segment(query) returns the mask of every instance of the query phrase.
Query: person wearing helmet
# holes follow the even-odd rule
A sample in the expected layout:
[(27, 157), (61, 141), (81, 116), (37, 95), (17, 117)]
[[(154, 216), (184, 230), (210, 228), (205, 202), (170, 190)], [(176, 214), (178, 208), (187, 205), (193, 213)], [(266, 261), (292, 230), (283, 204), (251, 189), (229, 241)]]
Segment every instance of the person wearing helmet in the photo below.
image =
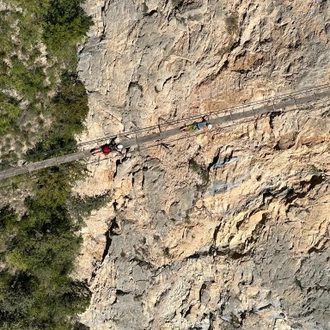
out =
[(212, 124), (208, 123), (205, 121), (201, 122), (196, 123), (196, 130), (202, 130), (206, 131), (212, 129)]
[(120, 143), (117, 144), (116, 142), (117, 136), (113, 138), (112, 139), (109, 143), (110, 148), (111, 146), (112, 151), (117, 151), (121, 152), (124, 148), (124, 145)]
[(113, 151), (119, 151), (121, 152), (124, 147), (122, 144), (117, 144), (113, 141), (110, 141), (110, 143), (105, 144), (97, 148), (95, 148), (91, 150), (91, 154), (94, 155), (102, 153), (106, 156), (112, 152)]

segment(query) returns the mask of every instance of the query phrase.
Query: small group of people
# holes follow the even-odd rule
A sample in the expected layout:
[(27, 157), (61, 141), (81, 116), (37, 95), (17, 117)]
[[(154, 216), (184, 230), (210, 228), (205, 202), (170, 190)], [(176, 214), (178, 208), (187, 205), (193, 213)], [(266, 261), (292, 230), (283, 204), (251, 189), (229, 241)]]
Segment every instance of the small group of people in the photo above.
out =
[(180, 128), (181, 131), (184, 132), (188, 131), (188, 132), (192, 133), (196, 132), (200, 130), (207, 131), (212, 129), (212, 124), (207, 122), (207, 118), (203, 116), (202, 121), (198, 122), (195, 122), (191, 124)]
[[(110, 154), (110, 153), (114, 151), (118, 151), (121, 152), (124, 147), (122, 144), (118, 144), (115, 142), (116, 138), (114, 138), (108, 143), (101, 145), (100, 147), (94, 148), (90, 151), (92, 155), (102, 154), (106, 156)], [(189, 125), (185, 125), (179, 129), (183, 132), (189, 131), (187, 132), (193, 133), (201, 130), (206, 131), (211, 130), (213, 126), (212, 125), (212, 124), (208, 122), (206, 117), (204, 116), (200, 122), (195, 122)]]
[(94, 148), (90, 151), (92, 155), (103, 154), (106, 156), (110, 154), (111, 152), (116, 151), (120, 151), (125, 147), (121, 144), (116, 144), (114, 140), (116, 139), (114, 139), (108, 143), (101, 145), (100, 147)]

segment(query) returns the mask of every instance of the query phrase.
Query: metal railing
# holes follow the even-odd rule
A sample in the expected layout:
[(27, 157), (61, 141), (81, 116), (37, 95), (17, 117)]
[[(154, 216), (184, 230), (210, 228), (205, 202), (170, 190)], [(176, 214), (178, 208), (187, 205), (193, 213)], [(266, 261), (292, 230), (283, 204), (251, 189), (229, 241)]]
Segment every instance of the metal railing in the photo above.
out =
[[(297, 110), (299, 105), (320, 101), (327, 97), (330, 97), (330, 85), (327, 84), (294, 92), (295, 93), (286, 94), (230, 108), (218, 110), (203, 114), (188, 117), (172, 121), (165, 121), (156, 125), (108, 136), (78, 144), (75, 148), (83, 148), (98, 143), (104, 143), (109, 140), (117, 137), (124, 145), (135, 146), (139, 147), (147, 142), (158, 141), (180, 133), (181, 126), (200, 120), (203, 116), (207, 117), (209, 122), (216, 124), (227, 122), (235, 122), (239, 125), (239, 121), (252, 117), (276, 111), (288, 111), (295, 107)], [(40, 169), (58, 165), (85, 158), (89, 156), (89, 149), (36, 162), (26, 164), (21, 166), (10, 164), (10, 162), (0, 164), (0, 166), (12, 166), (9, 169), (0, 171), (0, 180), (14, 176), (35, 171)], [(55, 151), (71, 150), (64, 148), (60, 148)], [(42, 153), (38, 155), (47, 155), (47, 153)], [(22, 162), (26, 159), (20, 159)], [(48, 155), (54, 154), (49, 152)]]

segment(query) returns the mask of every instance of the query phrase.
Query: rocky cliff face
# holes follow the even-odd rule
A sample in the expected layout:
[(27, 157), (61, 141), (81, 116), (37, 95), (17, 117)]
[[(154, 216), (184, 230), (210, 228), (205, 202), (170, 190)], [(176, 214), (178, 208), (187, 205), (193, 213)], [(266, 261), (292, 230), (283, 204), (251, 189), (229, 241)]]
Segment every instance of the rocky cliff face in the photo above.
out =
[[(90, 165), (91, 177), (77, 186), (77, 193), (91, 195), (110, 190), (113, 198), (111, 203), (88, 218), (83, 233), (85, 240), (76, 275), (89, 281), (93, 294), (91, 306), (81, 317), (81, 321), (92, 329), (291, 329), (330, 329), (329, 228), (329, 129), (329, 100), (321, 100), (287, 113), (274, 113), (249, 122), (216, 127), (208, 133), (195, 136), (185, 135), (169, 144), (134, 150), (123, 158), (119, 154)], [(86, 0), (86, 10), (94, 19), (95, 24), (90, 31), (89, 39), (80, 52), (79, 73), (89, 93), (90, 113), (86, 123), (88, 130), (80, 139), (85, 140), (156, 124), (161, 120), (174, 120), (217, 110), (328, 82), (330, 69), (329, 34), (330, 24), (329, 5), (327, 1), (285, 1), (267, 0), (260, 4), (252, 0), (230, 1), (211, 0), (131, 1), (96, 1)]]

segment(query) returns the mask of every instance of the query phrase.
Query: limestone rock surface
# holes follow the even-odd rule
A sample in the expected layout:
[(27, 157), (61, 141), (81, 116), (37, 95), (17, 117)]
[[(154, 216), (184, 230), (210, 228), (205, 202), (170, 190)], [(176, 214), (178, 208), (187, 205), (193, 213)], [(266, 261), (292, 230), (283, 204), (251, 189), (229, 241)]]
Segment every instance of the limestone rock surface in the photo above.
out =
[[(93, 293), (91, 306), (80, 318), (82, 323), (94, 330), (242, 329), (247, 330), (288, 329), (325, 330), (330, 328), (330, 306), (329, 187), (330, 100), (322, 99), (296, 108), (288, 112), (275, 112), (249, 121), (216, 126), (208, 133), (191, 135), (186, 133), (158, 144), (133, 149), (125, 155), (118, 154), (89, 164), (91, 176), (76, 187), (77, 193), (94, 195), (110, 190), (112, 199), (108, 205), (88, 218), (84, 230), (84, 246), (77, 264), (76, 275), (87, 280)], [(89, 94), (90, 112), (86, 122), (87, 132), (79, 137), (84, 141), (171, 121), (197, 116), (303, 89), (328, 83), (330, 70), (330, 4), (322, 0), (264, 0), (174, 0), (166, 1), (144, 0), (86, 0), (85, 9), (94, 19), (88, 40), (80, 49), (79, 75)]]

